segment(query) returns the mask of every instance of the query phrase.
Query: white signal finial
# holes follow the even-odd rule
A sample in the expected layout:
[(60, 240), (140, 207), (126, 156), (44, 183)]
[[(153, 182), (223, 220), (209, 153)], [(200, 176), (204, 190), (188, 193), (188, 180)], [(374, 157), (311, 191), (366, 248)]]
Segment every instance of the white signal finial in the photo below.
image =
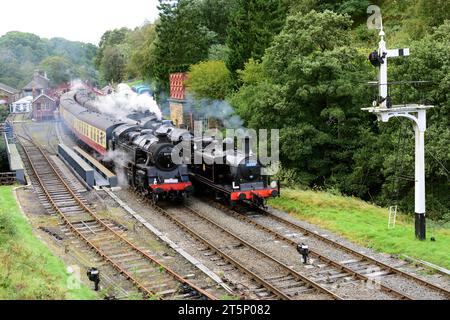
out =
[(381, 15), (379, 16), (380, 20), (380, 31), (379, 35), (380, 37), (384, 37), (385, 35), (384, 28), (383, 30), (383, 25), (382, 16)]

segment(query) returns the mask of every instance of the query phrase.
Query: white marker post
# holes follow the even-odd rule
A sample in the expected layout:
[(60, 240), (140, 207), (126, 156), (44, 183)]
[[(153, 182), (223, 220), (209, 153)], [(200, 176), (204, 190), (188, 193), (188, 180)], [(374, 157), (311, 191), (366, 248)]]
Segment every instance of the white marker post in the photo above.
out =
[(362, 110), (376, 114), (379, 121), (388, 122), (391, 117), (404, 117), (410, 119), (413, 123), (415, 134), (415, 234), (418, 239), (422, 240), (426, 240), (425, 205), (425, 140), (424, 140), (426, 128), (426, 110), (434, 107), (432, 106), (409, 104), (392, 106), (388, 94), (388, 59), (396, 57), (409, 56), (409, 49), (401, 49), (387, 50), (384, 38), (385, 34), (381, 24), (380, 38), (378, 56), (380, 57), (379, 74), (379, 97), (372, 108), (363, 108)]

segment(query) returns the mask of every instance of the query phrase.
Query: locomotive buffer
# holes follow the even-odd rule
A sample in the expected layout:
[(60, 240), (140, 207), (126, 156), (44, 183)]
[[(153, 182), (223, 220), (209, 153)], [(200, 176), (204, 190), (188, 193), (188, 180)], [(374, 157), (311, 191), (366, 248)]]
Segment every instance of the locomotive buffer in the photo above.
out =
[(368, 108), (361, 109), (377, 115), (378, 121), (387, 122), (394, 117), (404, 117), (409, 119), (413, 122), (413, 126), (415, 133), (415, 236), (420, 240), (426, 240), (425, 203), (425, 157), (424, 153), (425, 149), (426, 111), (434, 106), (414, 104), (393, 105), (388, 94), (388, 58), (405, 57), (410, 55), (409, 49), (399, 49), (387, 50), (384, 38), (385, 34), (381, 23), (380, 31), (379, 35), (381, 39), (379, 43), (378, 51), (375, 51), (370, 54), (369, 59), (374, 66), (379, 68), (379, 78), (378, 82), (379, 92), (378, 100), (373, 102), (373, 107)]

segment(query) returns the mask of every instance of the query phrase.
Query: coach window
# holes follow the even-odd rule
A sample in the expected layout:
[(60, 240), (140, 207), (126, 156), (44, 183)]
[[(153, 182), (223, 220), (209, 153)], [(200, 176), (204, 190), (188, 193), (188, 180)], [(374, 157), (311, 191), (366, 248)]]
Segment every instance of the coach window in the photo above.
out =
[(104, 146), (104, 134), (102, 131), (100, 134), (100, 145)]

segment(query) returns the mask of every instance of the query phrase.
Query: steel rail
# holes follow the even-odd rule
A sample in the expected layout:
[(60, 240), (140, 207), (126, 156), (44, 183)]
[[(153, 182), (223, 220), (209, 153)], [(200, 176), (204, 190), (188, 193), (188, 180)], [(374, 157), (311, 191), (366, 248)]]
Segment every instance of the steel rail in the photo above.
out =
[(258, 207), (257, 211), (291, 227), (295, 229), (299, 230), (306, 235), (314, 237), (346, 252), (357, 256), (363, 260), (370, 262), (391, 272), (414, 281), (415, 281), (444, 295), (448, 298), (450, 298), (450, 291), (446, 289), (431, 283), (399, 269), (389, 265), (376, 259), (364, 254), (357, 251), (347, 246), (313, 232), (297, 224), (276, 215), (267, 210)]
[(179, 275), (167, 266), (155, 258), (149, 255), (118, 233), (105, 223), (88, 207), (83, 203), (61, 176), (48, 158), (42, 150), (37, 144), (33, 142), (32, 138), (30, 137), (31, 141), (44, 157), (46, 161), (49, 165), (58, 178), (64, 185), (68, 191), (84, 210), (88, 212), (91, 216), (105, 228), (111, 232), (132, 248), (132, 249), (160, 267), (167, 273), (180, 282), (186, 284), (199, 293), (211, 300), (217, 300), (217, 298), (213, 296), (204, 290), (200, 288), (186, 279)]
[[(187, 285), (200, 294), (212, 300), (218, 299), (182, 277), (161, 262), (147, 254), (114, 230), (100, 219), (91, 209), (86, 206), (72, 190), (56, 170), (55, 168), (43, 151), (36, 143), (32, 142), (37, 150), (38, 149), (41, 154), (57, 177), (78, 204), (106, 229), (124, 242), (135, 251), (163, 269), (167, 273), (178, 281)], [(104, 252), (83, 235), (70, 221), (65, 214), (61, 211), (52, 198), (45, 186), (25, 146), (21, 144), (36, 176), (49, 201), (68, 226), (86, 242), (99, 253), (99, 255), (109, 262), (122, 274), (148, 295), (154, 295), (156, 294), (142, 284), (130, 274), (116, 263)]]
[[(221, 210), (229, 213), (238, 219), (246, 222), (272, 235), (278, 239), (283, 241), (291, 245), (292, 247), (297, 248), (298, 243), (291, 239), (259, 223), (254, 220), (247, 217), (236, 211), (215, 202), (211, 202), (210, 204), (215, 207)], [(340, 270), (344, 271), (348, 273), (356, 278), (367, 282), (373, 280), (368, 277), (344, 265), (325, 256), (310, 248), (309, 250), (312, 255), (325, 262)], [(403, 300), (414, 300), (414, 298), (410, 296), (400, 292), (386, 285), (379, 283), (380, 288), (384, 291), (393, 294)]]
[(189, 234), (195, 239), (203, 244), (211, 250), (235, 266), (239, 270), (246, 274), (251, 278), (260, 284), (264, 287), (270, 292), (274, 294), (280, 298), (284, 300), (291, 300), (291, 298), (278, 289), (268, 282), (244, 266), (239, 262), (224, 252), (216, 246), (193, 230), (188, 226), (168, 213), (167, 211), (160, 207), (154, 204), (150, 203), (154, 209), (160, 213), (174, 223), (183, 230)]
[[(298, 280), (300, 280), (313, 287), (319, 291), (325, 293), (329, 295), (334, 299), (339, 300), (343, 299), (314, 281), (302, 275), (282, 262), (272, 257), (266, 253), (249, 243), (245, 240), (239, 237), (226, 229), (225, 229), (210, 219), (204, 216), (198, 212), (189, 207), (185, 206), (189, 211), (203, 219), (231, 237), (237, 240), (258, 253), (279, 265)], [(167, 213), (163, 215), (170, 217), (170, 219), (175, 222), (176, 219), (178, 225), (184, 225), (183, 229), (189, 229), (192, 231), (189, 233), (196, 233), (193, 231), (183, 223), (166, 212)], [(164, 208), (156, 207), (164, 211)]]

